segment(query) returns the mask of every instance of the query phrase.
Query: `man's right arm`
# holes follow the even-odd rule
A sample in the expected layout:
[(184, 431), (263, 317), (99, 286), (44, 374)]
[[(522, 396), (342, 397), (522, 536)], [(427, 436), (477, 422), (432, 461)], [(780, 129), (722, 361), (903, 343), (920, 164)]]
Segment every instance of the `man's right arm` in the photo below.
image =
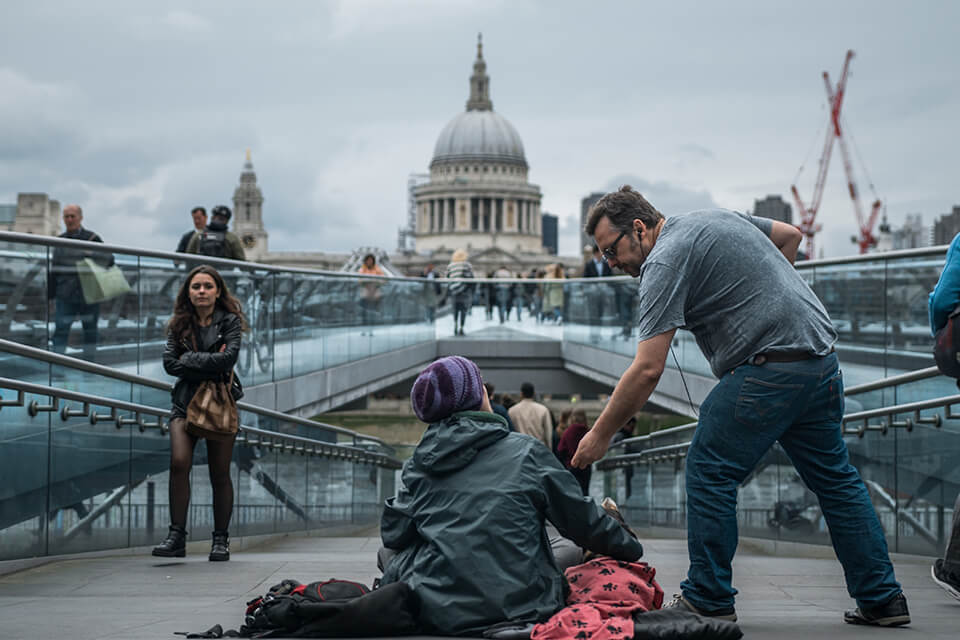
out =
[(602, 457), (606, 452), (613, 436), (626, 422), (629, 418), (640, 410), (654, 390), (662, 374), (671, 343), (677, 329), (672, 329), (639, 343), (636, 356), (631, 364), (620, 378), (609, 401), (592, 427), (579, 443), (577, 450), (571, 461), (571, 466), (585, 468)]

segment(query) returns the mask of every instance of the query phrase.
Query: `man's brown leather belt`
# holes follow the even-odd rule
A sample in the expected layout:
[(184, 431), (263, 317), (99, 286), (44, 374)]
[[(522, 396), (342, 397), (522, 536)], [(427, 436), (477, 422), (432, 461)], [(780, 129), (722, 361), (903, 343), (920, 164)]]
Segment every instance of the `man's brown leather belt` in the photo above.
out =
[[(752, 365), (759, 366), (767, 362), (792, 362), (825, 357), (805, 351), (781, 351), (779, 352), (766, 352), (755, 355), (747, 361)], [(826, 355), (834, 352), (833, 347)]]

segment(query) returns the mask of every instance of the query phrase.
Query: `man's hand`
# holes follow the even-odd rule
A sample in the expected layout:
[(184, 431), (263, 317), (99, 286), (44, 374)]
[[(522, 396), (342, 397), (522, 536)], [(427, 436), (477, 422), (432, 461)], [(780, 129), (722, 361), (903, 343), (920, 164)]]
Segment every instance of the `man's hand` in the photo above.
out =
[(571, 466), (578, 468), (585, 468), (603, 457), (609, 446), (609, 439), (606, 439), (599, 435), (595, 429), (592, 429), (583, 436), (571, 461)]

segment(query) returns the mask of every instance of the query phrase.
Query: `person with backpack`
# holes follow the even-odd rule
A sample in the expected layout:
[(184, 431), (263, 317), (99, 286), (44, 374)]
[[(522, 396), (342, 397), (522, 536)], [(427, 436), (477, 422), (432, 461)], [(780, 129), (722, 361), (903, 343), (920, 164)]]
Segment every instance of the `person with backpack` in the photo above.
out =
[[(88, 258), (105, 267), (113, 266), (115, 262), (112, 253), (58, 246), (53, 249), (48, 278), (47, 294), (54, 316), (53, 350), (61, 354), (65, 352), (73, 322), (79, 318), (83, 328), (83, 359), (93, 363), (98, 339), (99, 303), (87, 303), (80, 280), (77, 263)], [(83, 214), (80, 205), (68, 204), (61, 212), (66, 230), (58, 237), (74, 240), (104, 243), (98, 234), (82, 226)]]
[[(959, 336), (955, 330), (960, 328), (951, 326), (958, 322), (953, 313), (960, 307), (960, 233), (953, 238), (948, 250), (943, 270), (933, 292), (929, 294), (928, 309), (931, 332), (937, 339), (937, 363), (943, 373), (958, 378), (956, 350), (954, 346)], [(934, 582), (954, 598), (960, 601), (960, 494), (958, 494), (954, 507), (951, 533), (943, 558), (937, 559), (931, 568), (931, 575)]]
[[(160, 557), (185, 557), (186, 525), (190, 494), (190, 475), (194, 450), (200, 437), (187, 421), (188, 411), (192, 400), (204, 381), (211, 380), (229, 384), (229, 391), (235, 401), (243, 397), (242, 384), (232, 372), (240, 353), (242, 333), (248, 328), (240, 303), (230, 292), (221, 275), (211, 265), (200, 265), (191, 270), (178, 291), (172, 315), (167, 326), (167, 338), (163, 356), (164, 371), (177, 378), (172, 393), (172, 406), (169, 426), (170, 450), (169, 496), (170, 522), (168, 537), (152, 551), (152, 555)], [(207, 457), (213, 496), (214, 523), (209, 561), (225, 561), (230, 559), (228, 529), (233, 507), (233, 490), (230, 469), (236, 429), (230, 438), (206, 437)]]
[(230, 209), (223, 205), (218, 205), (211, 210), (211, 221), (204, 230), (194, 234), (186, 248), (187, 253), (198, 254), (213, 257), (244, 261), (245, 253), (240, 240), (238, 236), (227, 229), (232, 214)]
[(467, 261), (468, 253), (463, 249), (457, 249), (453, 254), (445, 274), (446, 279), (460, 279), (449, 284), (448, 291), (453, 300), (454, 310), (454, 323), (455, 335), (464, 336), (464, 326), (468, 309), (472, 302), (474, 284), (462, 280), (475, 278), (471, 264)]

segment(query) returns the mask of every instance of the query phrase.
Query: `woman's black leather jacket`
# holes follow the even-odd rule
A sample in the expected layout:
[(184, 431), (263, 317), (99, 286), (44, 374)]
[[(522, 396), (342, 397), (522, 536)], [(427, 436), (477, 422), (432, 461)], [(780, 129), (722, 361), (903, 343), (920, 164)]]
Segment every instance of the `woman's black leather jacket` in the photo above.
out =
[[(208, 380), (218, 380), (227, 381), (231, 371), (236, 364), (241, 346), (242, 324), (238, 316), (217, 308), (213, 313), (212, 324), (218, 327), (212, 343), (201, 337), (207, 332), (195, 332), (194, 336), (199, 341), (195, 349), (191, 335), (179, 338), (168, 333), (167, 340), (163, 355), (164, 370), (169, 374), (178, 378), (172, 391), (172, 408), (173, 417), (184, 417), (188, 406), (201, 382)], [(242, 385), (235, 373), (231, 391), (235, 399), (239, 400), (243, 396)], [(224, 351), (218, 351), (222, 345), (226, 345)]]

